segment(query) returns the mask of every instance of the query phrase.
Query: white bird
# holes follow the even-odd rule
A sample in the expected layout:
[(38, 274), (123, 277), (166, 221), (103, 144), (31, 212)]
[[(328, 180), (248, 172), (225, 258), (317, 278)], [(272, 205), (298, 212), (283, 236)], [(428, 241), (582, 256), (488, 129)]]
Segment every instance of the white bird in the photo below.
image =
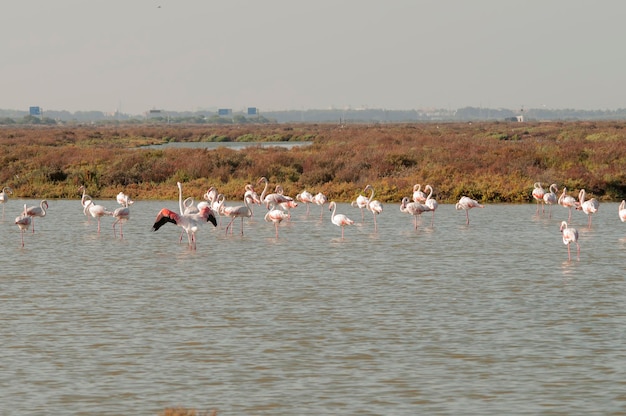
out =
[(323, 212), (324, 210), (323, 205), (327, 203), (328, 201), (327, 196), (320, 192), (313, 197), (313, 203), (314, 203), (322, 208), (321, 209), (320, 219), (323, 219)]
[(433, 189), (431, 185), (426, 185), (424, 190), (430, 190), (429, 194), (427, 196), (426, 200), (424, 204), (428, 207), (429, 207), (432, 212), (431, 223), (431, 227), (433, 226), (434, 222), (434, 220), (435, 212), (438, 207), (438, 203), (433, 197), (432, 199)]
[(546, 212), (545, 211), (544, 200), (543, 198), (545, 194), (545, 190), (542, 187), (540, 182), (535, 182), (534, 185), (533, 192), (532, 190), (532, 195), (537, 204), (536, 214), (537, 213), (538, 215), (539, 211), (539, 206), (541, 203), (542, 207), (542, 213)]
[[(264, 182), (265, 185), (260, 198), (262, 202), (266, 207), (269, 211), (270, 206), (275, 207), (283, 202), (293, 201), (293, 198), (286, 196), (281, 193), (275, 191), (275, 192), (270, 194), (266, 194), (268, 186), (268, 181), (266, 177), (261, 177), (258, 181), (258, 183)], [(279, 190), (283, 188), (277, 188)]]
[(553, 183), (554, 184), (551, 184), (549, 188), (549, 192), (545, 193), (543, 197), (544, 203), (548, 205), (549, 207), (549, 216), (551, 219), (551, 206), (558, 203), (558, 199), (557, 195), (558, 189), (557, 185)]
[(123, 206), (118, 208), (114, 210), (113, 214), (112, 214), (115, 219), (112, 226), (114, 233), (114, 237), (116, 237), (116, 231), (115, 227), (119, 222), (120, 228), (120, 238), (123, 238), (123, 224), (130, 219), (130, 210), (129, 205), (130, 203), (128, 199), (126, 199)]
[(21, 234), (21, 242), (23, 248), (24, 246), (24, 232), (28, 230), (30, 226), (32, 221), (32, 217), (30, 217), (26, 212), (26, 208), (27, 210), (26, 204), (24, 204), (24, 210), (20, 216), (16, 217), (15, 222), (15, 224), (19, 227)]
[(588, 228), (591, 228), (592, 219), (592, 215), (598, 211), (599, 207), (599, 203), (594, 197), (589, 200), (585, 200), (586, 194), (585, 190), (581, 189), (579, 192), (579, 204), (576, 208), (577, 210), (581, 210), (588, 215)]
[(267, 222), (273, 222), (275, 227), (275, 233), (277, 239), (278, 237), (278, 225), (285, 219), (289, 218), (289, 214), (283, 210), (277, 209), (272, 209), (265, 214), (264, 219)]
[(568, 251), (568, 260), (571, 260), (570, 245), (572, 242), (576, 244), (577, 248), (577, 260), (580, 256), (580, 247), (578, 241), (578, 231), (574, 228), (568, 227), (568, 223), (566, 221), (562, 221), (560, 226), (560, 230), (562, 234), (562, 240), (565, 245), (567, 245)]
[(307, 217), (309, 215), (310, 205), (313, 201), (314, 197), (311, 193), (306, 190), (305, 190), (301, 193), (296, 195), (296, 200), (306, 204), (306, 213)]
[(626, 200), (623, 200), (619, 206), (618, 211), (618, 215), (620, 219), (622, 222), (626, 222)]
[(413, 216), (414, 229), (417, 229), (417, 219), (423, 212), (427, 212), (432, 210), (426, 205), (421, 203), (415, 202), (410, 202), (410, 199), (408, 197), (404, 197), (401, 203), (400, 210), (401, 212), (409, 214)]
[(124, 207), (125, 206), (129, 206), (135, 203), (134, 202), (134, 201), (130, 199), (130, 197), (123, 192), (120, 191), (116, 197), (117, 202)]
[(422, 191), (421, 190), (421, 184), (415, 184), (413, 187), (413, 197), (412, 195), (413, 202), (424, 203), (426, 200), (426, 194)]
[(231, 218), (231, 220), (226, 227), (226, 234), (228, 234), (229, 227), (232, 235), (232, 224), (236, 218), (241, 218), (241, 235), (245, 234), (244, 233), (244, 218), (250, 218), (252, 215), (252, 210), (248, 204), (248, 200), (244, 196), (244, 205), (234, 206), (221, 206), (221, 214)]
[(571, 220), (572, 208), (577, 208), (578, 206), (578, 202), (575, 198), (571, 196), (566, 194), (567, 189), (568, 188), (564, 187), (562, 193), (559, 198), (558, 200), (558, 204), (564, 207), (569, 209), (568, 223)]
[(368, 199), (367, 209), (372, 213), (374, 217), (375, 231), (377, 231), (377, 216), (383, 212), (383, 207), (379, 200), (374, 200), (375, 191), (373, 187), (369, 184), (365, 187), (364, 192), (370, 189), (371, 193)]
[(347, 225), (353, 225), (355, 222), (343, 214), (336, 214), (336, 204), (333, 200), (329, 204), (329, 210), (332, 211), (331, 218), (331, 222), (336, 225), (341, 227), (342, 239), (344, 238), (344, 227)]
[(477, 201), (466, 196), (462, 196), (455, 206), (457, 210), (461, 210), (461, 209), (465, 210), (466, 214), (466, 224), (469, 225), (469, 215), (468, 213), (470, 209), (475, 208), (484, 208), (484, 205), (478, 203)]
[(48, 209), (49, 208), (47, 200), (46, 201), (45, 199), (41, 201), (39, 206), (31, 206), (26, 208), (26, 214), (31, 217), (32, 217), (32, 224), (33, 234), (35, 231), (34, 217), (45, 217), (46, 215), (46, 209)]
[(101, 218), (104, 216), (112, 216), (113, 212), (109, 211), (108, 209), (101, 205), (93, 203), (90, 199), (85, 205), (83, 211), (86, 216), (88, 212), (92, 217), (97, 219), (97, 223), (98, 225), (97, 230), (100, 234), (101, 224)]
[(362, 218), (362, 222), (364, 222), (364, 209), (368, 207), (369, 199), (365, 196), (360, 194), (356, 199), (356, 200), (351, 202), (351, 207), (356, 207), (360, 209)]
[(4, 220), (5, 210), (5, 204), (8, 202), (10, 193), (12, 196), (13, 192), (10, 187), (4, 187), (0, 192), (0, 204), (2, 204), (3, 214), (2, 212), (2, 217)]

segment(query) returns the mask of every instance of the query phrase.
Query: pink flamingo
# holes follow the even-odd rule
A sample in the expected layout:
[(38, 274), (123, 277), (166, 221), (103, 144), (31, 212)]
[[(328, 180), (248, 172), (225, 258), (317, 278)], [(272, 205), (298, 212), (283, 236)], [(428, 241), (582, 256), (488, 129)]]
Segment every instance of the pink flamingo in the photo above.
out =
[(421, 184), (415, 184), (413, 187), (413, 202), (424, 203), (426, 200), (426, 194), (422, 191), (421, 190)]
[(375, 231), (377, 231), (377, 219), (376, 221), (377, 216), (383, 212), (383, 207), (379, 200), (373, 200), (375, 193), (374, 188), (369, 184), (365, 187), (364, 192), (370, 189), (371, 193), (368, 199), (367, 209), (372, 213), (374, 217)]
[(559, 198), (558, 200), (558, 204), (566, 208), (568, 208), (569, 211), (568, 222), (571, 221), (572, 208), (577, 208), (578, 204), (578, 202), (575, 198), (571, 196), (566, 194), (567, 189), (568, 188), (564, 187), (562, 193)]
[(251, 205), (255, 204), (257, 205), (261, 205), (261, 200), (260, 198), (254, 189), (253, 185), (248, 183), (245, 187), (244, 199), (247, 199), (249, 204)]
[(3, 208), (2, 216), (3, 220), (5, 216), (5, 205), (8, 201), (9, 200), (9, 196), (7, 195), (11, 194), (12, 196), (13, 192), (10, 187), (4, 187), (0, 192), (0, 204), (2, 204), (2, 210)]
[(579, 204), (576, 208), (577, 210), (581, 210), (588, 215), (588, 228), (591, 228), (592, 219), (592, 215), (598, 211), (599, 207), (599, 203), (594, 197), (589, 200), (585, 200), (586, 193), (584, 189), (579, 190)]
[(166, 208), (161, 209), (158, 213), (152, 228), (152, 231), (156, 232), (160, 227), (169, 222), (181, 227), (186, 231), (188, 238), (189, 248), (195, 250), (196, 248), (196, 233), (199, 229), (200, 225), (210, 222), (216, 227), (217, 222), (210, 207), (207, 205), (203, 205), (197, 214), (179, 214)]
[(351, 202), (351, 207), (356, 207), (360, 209), (362, 218), (362, 222), (364, 222), (364, 209), (368, 207), (369, 200), (367, 197), (360, 194), (356, 199), (356, 200)]
[(558, 188), (556, 184), (552, 183), (549, 188), (549, 192), (545, 193), (543, 197), (544, 203), (548, 205), (549, 207), (549, 216), (551, 219), (551, 206), (558, 203), (558, 199), (556, 193), (558, 192)]
[(560, 230), (562, 234), (562, 240), (565, 245), (567, 245), (568, 251), (568, 260), (570, 260), (571, 262), (570, 245), (572, 242), (576, 244), (577, 248), (577, 260), (580, 256), (580, 247), (578, 241), (578, 231), (574, 228), (568, 227), (568, 223), (566, 221), (562, 221), (560, 226)]
[(309, 213), (310, 206), (309, 204), (313, 202), (314, 197), (311, 193), (305, 190), (301, 193), (296, 195), (296, 200), (301, 201), (299, 202), (305, 203), (306, 207), (306, 214), (308, 217)]
[(129, 206), (135, 203), (134, 202), (134, 201), (130, 199), (130, 197), (123, 192), (121, 190), (116, 197), (117, 203), (120, 205), (125, 206)]
[(91, 199), (85, 201), (85, 205), (83, 211), (86, 216), (88, 211), (91, 217), (96, 218), (98, 226), (97, 228), (97, 232), (100, 233), (101, 225), (101, 218), (104, 216), (112, 216), (113, 212), (109, 211), (103, 206), (94, 204)]
[(27, 209), (26, 204), (24, 204), (24, 210), (20, 216), (16, 217), (15, 222), (15, 224), (19, 227), (21, 234), (21, 242), (23, 248), (24, 246), (24, 232), (28, 230), (30, 226), (32, 221), (32, 217), (29, 216), (26, 211)]
[(236, 218), (241, 218), (241, 235), (244, 236), (244, 218), (250, 218), (252, 215), (252, 210), (248, 204), (248, 200), (244, 197), (244, 205), (236, 206), (222, 206), (221, 211), (222, 214), (231, 218), (231, 220), (226, 227), (226, 234), (228, 234), (229, 227), (232, 235), (232, 224)]
[(129, 204), (131, 203), (130, 199), (126, 198), (127, 199), (123, 199), (123, 206), (118, 208), (114, 210), (113, 214), (112, 214), (115, 219), (112, 226), (114, 233), (114, 237), (116, 237), (116, 231), (115, 227), (119, 222), (120, 228), (120, 238), (124, 239), (123, 238), (123, 223), (129, 220), (130, 216), (130, 211)]
[[(291, 201), (294, 199), (284, 195), (278, 192), (267, 194), (267, 189), (269, 184), (267, 178), (261, 177), (258, 181), (258, 183), (264, 182), (265, 185), (260, 198), (262, 202), (266, 207), (269, 210), (271, 206), (275, 207), (281, 203)], [(281, 188), (277, 188), (280, 190)]]
[(327, 197), (322, 193), (320, 192), (313, 197), (313, 203), (321, 207), (320, 221), (321, 220), (323, 219), (323, 210), (324, 212), (323, 205), (326, 204), (328, 201)]
[(417, 229), (417, 217), (421, 215), (423, 212), (432, 211), (427, 205), (416, 202), (410, 202), (410, 199), (408, 197), (404, 197), (401, 204), (400, 209), (401, 212), (409, 214), (413, 216), (414, 229)]
[(275, 227), (275, 233), (277, 239), (278, 237), (278, 226), (281, 222), (289, 217), (288, 213), (282, 210), (278, 209), (272, 209), (265, 214), (264, 219), (267, 222), (273, 222)]
[(355, 222), (343, 214), (336, 214), (336, 204), (333, 200), (329, 204), (329, 210), (332, 211), (331, 218), (331, 222), (336, 225), (341, 227), (342, 239), (344, 239), (344, 227), (347, 225), (353, 225)]
[(431, 227), (433, 226), (434, 222), (434, 220), (435, 212), (438, 207), (438, 203), (433, 197), (432, 199), (433, 189), (431, 185), (426, 185), (424, 190), (428, 190), (430, 191), (428, 195), (424, 204), (432, 211), (431, 223)]
[(455, 206), (457, 210), (461, 210), (461, 209), (465, 210), (466, 214), (466, 224), (469, 225), (469, 215), (468, 213), (470, 209), (475, 208), (484, 208), (484, 205), (479, 204), (477, 201), (466, 196), (462, 196)]
[(622, 222), (626, 222), (626, 201), (624, 200), (623, 200), (620, 205), (618, 209), (618, 215), (620, 219)]
[(41, 201), (39, 206), (33, 206), (26, 208), (26, 214), (31, 217), (32, 217), (32, 230), (33, 234), (35, 232), (35, 228), (34, 217), (45, 217), (46, 215), (46, 209), (48, 209), (49, 208), (47, 200), (46, 201), (45, 199)]
[(545, 190), (542, 187), (540, 182), (535, 182), (534, 184), (534, 188), (532, 192), (532, 195), (537, 204), (537, 208), (536, 212), (538, 215), (539, 211), (539, 206), (541, 203), (542, 207), (542, 213), (546, 212), (545, 211), (545, 206), (543, 205), (544, 201)]

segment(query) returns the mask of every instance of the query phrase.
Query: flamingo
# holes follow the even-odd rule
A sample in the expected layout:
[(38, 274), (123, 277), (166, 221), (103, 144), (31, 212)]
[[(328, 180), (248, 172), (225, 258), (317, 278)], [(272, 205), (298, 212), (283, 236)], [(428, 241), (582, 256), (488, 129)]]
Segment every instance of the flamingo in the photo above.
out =
[(0, 192), (0, 204), (2, 204), (3, 213), (2, 214), (4, 220), (5, 210), (5, 205), (7, 201), (8, 203), (9, 198), (8, 194), (13, 194), (12, 188), (8, 187), (4, 187)]
[(484, 208), (484, 205), (479, 204), (477, 201), (466, 196), (462, 196), (456, 205), (456, 209), (458, 210), (462, 209), (465, 210), (466, 214), (466, 224), (469, 225), (469, 215), (468, 213), (470, 209), (475, 208)]
[(545, 206), (543, 205), (544, 201), (545, 190), (542, 187), (540, 182), (535, 182), (533, 186), (534, 186), (534, 188), (532, 192), (533, 197), (537, 203), (537, 208), (536, 212), (538, 215), (539, 211), (539, 205), (542, 204), (542, 213), (546, 212), (545, 211)]
[(324, 219), (323, 218), (323, 210), (324, 212), (323, 205), (326, 204), (328, 201), (327, 197), (322, 193), (320, 192), (313, 197), (313, 201), (316, 205), (321, 206), (321, 211), (320, 220)]
[(354, 225), (354, 221), (349, 218), (343, 214), (336, 214), (336, 204), (333, 200), (329, 204), (329, 210), (332, 211), (331, 218), (331, 222), (336, 225), (341, 227), (342, 239), (344, 239), (344, 227), (347, 225)]
[(169, 222), (181, 227), (187, 233), (189, 245), (189, 248), (195, 250), (196, 248), (196, 239), (195, 235), (201, 225), (207, 222), (211, 222), (215, 227), (217, 224), (215, 217), (212, 210), (208, 205), (203, 205), (197, 214), (179, 214), (166, 208), (161, 209), (158, 214), (151, 230), (155, 232), (165, 224)]
[(96, 218), (98, 223), (97, 232), (100, 233), (101, 219), (104, 216), (112, 216), (113, 212), (110, 211), (103, 206), (94, 204), (91, 199), (86, 200), (83, 212), (86, 216), (88, 211), (92, 218)]
[(431, 185), (426, 185), (424, 190), (430, 190), (429, 194), (427, 196), (426, 200), (424, 204), (428, 207), (429, 207), (432, 212), (431, 223), (431, 228), (434, 223), (434, 218), (435, 212), (438, 207), (438, 203), (433, 197), (432, 199), (433, 189)]
[(265, 214), (264, 219), (267, 222), (273, 222), (275, 227), (275, 233), (277, 239), (278, 237), (278, 225), (285, 219), (289, 218), (289, 214), (283, 210), (277, 209), (272, 209)]
[(123, 200), (124, 203), (122, 207), (115, 209), (112, 215), (116, 219), (113, 223), (112, 227), (114, 232), (114, 237), (116, 237), (116, 231), (115, 227), (119, 222), (120, 226), (120, 238), (124, 239), (123, 238), (123, 223), (129, 220), (130, 216), (130, 210), (129, 206), (131, 202), (128, 198)]
[(356, 207), (360, 209), (362, 218), (362, 222), (364, 222), (364, 209), (367, 208), (369, 201), (367, 197), (362, 195), (359, 195), (356, 199), (356, 200), (351, 202), (351, 206)]
[(423, 212), (432, 211), (427, 205), (416, 202), (410, 202), (410, 199), (408, 197), (404, 197), (400, 207), (400, 211), (409, 214), (413, 216), (414, 229), (417, 229), (417, 217), (421, 215)]
[(562, 221), (560, 226), (560, 230), (562, 234), (562, 240), (565, 245), (567, 245), (568, 251), (568, 260), (572, 261), (571, 260), (570, 247), (570, 243), (574, 242), (577, 247), (577, 260), (580, 256), (580, 247), (578, 241), (578, 231), (574, 228), (568, 227), (568, 223), (566, 221)]
[(48, 209), (48, 203), (45, 199), (41, 201), (39, 206), (35, 206), (27, 207), (25, 212), (28, 216), (32, 217), (32, 230), (33, 234), (35, 232), (35, 228), (34, 217), (45, 217), (46, 215), (46, 209)]
[(86, 194), (86, 190), (85, 186), (80, 185), (82, 186), (79, 187), (79, 191), (82, 191), (81, 202), (81, 206), (83, 207), (83, 211), (87, 205), (91, 203), (92, 203), (92, 198), (90, 195)]
[(28, 230), (30, 226), (32, 221), (32, 217), (30, 217), (27, 213), (27, 207), (25, 203), (24, 205), (24, 210), (20, 216), (16, 217), (15, 222), (15, 224), (19, 227), (21, 234), (21, 242), (23, 248), (24, 246), (24, 232)]
[(620, 219), (622, 222), (626, 222), (626, 201), (624, 200), (623, 200), (620, 205), (618, 209), (618, 215)]
[(261, 205), (261, 200), (254, 188), (252, 184), (246, 184), (245, 187), (244, 199), (247, 199), (249, 204), (252, 204)]
[(296, 200), (306, 204), (306, 215), (308, 216), (309, 214), (310, 206), (309, 204), (314, 202), (314, 197), (311, 193), (306, 190), (305, 190), (301, 193), (296, 195)]
[(570, 220), (571, 222), (571, 218), (572, 208), (576, 208), (578, 206), (578, 202), (575, 198), (571, 196), (566, 194), (567, 189), (568, 188), (564, 187), (562, 193), (559, 198), (558, 200), (558, 204), (564, 207), (569, 209), (568, 223)]
[(370, 189), (371, 193), (368, 199), (367, 209), (372, 212), (374, 217), (375, 231), (377, 231), (377, 223), (376, 219), (379, 214), (383, 212), (383, 207), (379, 200), (373, 200), (375, 192), (372, 186), (368, 184), (365, 188), (363, 193)]
[(413, 187), (413, 194), (412, 198), (414, 202), (423, 203), (426, 201), (426, 194), (422, 191), (421, 190), (421, 184), (415, 184)]
[(576, 208), (577, 210), (581, 210), (588, 215), (588, 228), (591, 228), (592, 219), (592, 215), (598, 211), (599, 207), (599, 203), (594, 197), (589, 200), (585, 200), (586, 193), (584, 189), (579, 190), (579, 204)]
[(556, 184), (552, 183), (549, 188), (549, 192), (545, 193), (543, 197), (544, 203), (549, 205), (549, 216), (551, 219), (551, 206), (555, 204), (557, 204), (558, 200), (556, 193), (558, 192), (558, 188)]
[[(274, 207), (279, 204), (283, 202), (293, 201), (293, 198), (286, 196), (281, 193), (275, 191), (275, 192), (270, 194), (266, 194), (269, 183), (266, 177), (261, 177), (258, 181), (258, 183), (264, 182), (265, 185), (260, 198), (262, 202), (269, 211), (270, 205)], [(283, 189), (278, 186), (277, 190)]]
[(124, 207), (125, 206), (129, 206), (135, 203), (134, 202), (134, 201), (130, 199), (130, 197), (123, 192), (120, 191), (116, 197), (117, 202)]
[(212, 204), (213, 202), (217, 200), (218, 194), (217, 189), (214, 187), (210, 187), (207, 191), (203, 196), (204, 199)]
[(232, 235), (232, 224), (236, 218), (241, 218), (241, 234), (243, 237), (244, 231), (244, 218), (246, 217), (250, 218), (252, 215), (252, 210), (248, 204), (247, 198), (244, 198), (244, 205), (236, 206), (222, 206), (221, 211), (222, 214), (231, 218), (231, 220), (226, 227), (226, 234), (228, 234), (229, 227)]

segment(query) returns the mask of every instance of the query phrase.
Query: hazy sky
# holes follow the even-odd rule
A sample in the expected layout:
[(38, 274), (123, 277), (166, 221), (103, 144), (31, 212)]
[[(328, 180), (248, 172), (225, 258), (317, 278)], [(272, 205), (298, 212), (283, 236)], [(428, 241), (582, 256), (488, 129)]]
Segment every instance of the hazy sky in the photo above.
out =
[(25, 110), (34, 105), (50, 110), (87, 111), (120, 111), (137, 115), (153, 108), (176, 111), (191, 111), (220, 108), (273, 110), (341, 108), (372, 108), (401, 109), (481, 107), (497, 108), (604, 109), (626, 108), (626, 53), (623, 45), (626, 38), (626, 0), (531, 0), (517, 1), (495, 0), (160, 0), (8, 0), (0, 9), (0, 108)]

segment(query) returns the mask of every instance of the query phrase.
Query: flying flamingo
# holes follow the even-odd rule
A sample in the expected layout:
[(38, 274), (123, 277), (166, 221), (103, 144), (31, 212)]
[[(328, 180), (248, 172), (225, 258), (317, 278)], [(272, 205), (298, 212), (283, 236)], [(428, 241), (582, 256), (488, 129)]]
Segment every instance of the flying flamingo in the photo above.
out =
[(316, 205), (321, 206), (321, 211), (320, 220), (323, 219), (323, 210), (324, 212), (323, 205), (326, 204), (328, 201), (327, 197), (322, 193), (320, 192), (313, 197), (313, 201)]
[(429, 194), (427, 196), (426, 200), (424, 204), (428, 207), (429, 207), (432, 212), (431, 223), (431, 228), (434, 223), (434, 220), (435, 212), (438, 207), (438, 203), (433, 197), (432, 199), (433, 189), (431, 185), (426, 185), (424, 190), (430, 190)]
[(244, 231), (244, 218), (250, 218), (252, 215), (252, 210), (248, 204), (247, 198), (244, 198), (244, 205), (236, 206), (222, 206), (221, 211), (222, 214), (231, 218), (231, 220), (226, 227), (226, 234), (228, 234), (229, 227), (232, 235), (232, 224), (236, 218), (241, 218), (241, 234), (243, 237)]
[(309, 204), (313, 202), (314, 197), (311, 193), (306, 190), (305, 190), (301, 193), (296, 195), (296, 200), (306, 204), (306, 215), (308, 216), (309, 214), (310, 206)]
[(410, 202), (410, 199), (408, 197), (404, 197), (401, 204), (400, 209), (401, 212), (409, 214), (413, 216), (414, 229), (417, 229), (417, 217), (421, 215), (423, 212), (432, 211), (427, 205), (421, 203), (415, 202)]
[(363, 192), (365, 192), (370, 189), (371, 193), (368, 199), (367, 209), (372, 212), (374, 217), (375, 231), (377, 231), (377, 221), (376, 219), (379, 214), (383, 212), (383, 207), (379, 200), (373, 200), (375, 193), (374, 188), (369, 184), (365, 188)]
[(413, 197), (412, 195), (413, 202), (424, 203), (426, 200), (426, 194), (422, 191), (421, 190), (421, 184), (415, 184), (413, 187)]
[(166, 208), (161, 209), (158, 213), (152, 228), (152, 231), (156, 232), (160, 227), (169, 222), (179, 226), (184, 229), (188, 236), (189, 248), (195, 250), (196, 248), (196, 233), (199, 229), (200, 225), (210, 221), (214, 226), (218, 225), (211, 209), (208, 205), (203, 205), (197, 214), (179, 214)]
[(4, 187), (0, 193), (0, 204), (2, 204), (2, 210), (3, 208), (2, 217), (4, 220), (5, 210), (5, 205), (7, 201), (8, 203), (9, 196), (7, 195), (11, 194), (12, 196), (13, 192), (10, 187)]
[(567, 245), (568, 251), (568, 260), (572, 261), (571, 260), (570, 249), (570, 243), (574, 242), (577, 247), (577, 260), (580, 256), (580, 247), (578, 241), (578, 231), (574, 228), (569, 228), (567, 221), (562, 221), (560, 226), (560, 230), (562, 233), (562, 240), (565, 245)]
[(484, 208), (484, 205), (479, 204), (477, 201), (470, 198), (466, 196), (462, 196), (456, 205), (456, 209), (458, 210), (462, 209), (465, 210), (466, 214), (466, 224), (469, 225), (469, 215), (468, 213), (470, 209), (475, 208)]
[(19, 227), (21, 234), (21, 239), (22, 247), (24, 247), (24, 232), (28, 230), (31, 224), (32, 220), (32, 218), (28, 215), (26, 211), (27, 209), (26, 204), (24, 204), (24, 210), (20, 216), (16, 217), (15, 222), (15, 224)]
[(589, 199), (591, 200), (585, 200), (586, 193), (584, 189), (579, 190), (579, 204), (576, 208), (577, 210), (581, 210), (588, 215), (588, 228), (591, 228), (592, 219), (592, 215), (598, 211), (599, 206), (599, 202), (594, 198)]
[[(264, 182), (265, 185), (260, 198), (262, 202), (266, 207), (269, 211), (270, 207), (271, 206), (275, 207), (279, 204), (283, 202), (293, 201), (293, 198), (284, 195), (278, 192), (270, 193), (272, 194), (267, 194), (268, 182), (267, 178), (261, 177), (258, 181), (258, 183)], [(279, 190), (283, 188), (278, 188)]]
[(626, 222), (626, 201), (624, 200), (623, 200), (620, 205), (618, 209), (618, 215), (620, 219), (622, 222)]
[(331, 218), (331, 222), (336, 225), (341, 227), (342, 239), (344, 239), (344, 227), (347, 225), (353, 225), (355, 222), (343, 214), (336, 214), (336, 204), (333, 200), (329, 204), (329, 210), (332, 211)]
[(564, 207), (569, 209), (568, 223), (571, 220), (572, 208), (576, 208), (578, 206), (578, 202), (575, 198), (571, 196), (566, 194), (567, 189), (568, 188), (564, 187), (562, 193), (559, 198), (558, 200), (558, 204)]
[(32, 230), (33, 234), (35, 232), (35, 228), (34, 217), (45, 217), (46, 215), (46, 209), (48, 209), (48, 204), (47, 200), (42, 200), (39, 206), (31, 206), (26, 208), (26, 214), (31, 217), (32, 217)]
[(351, 207), (356, 207), (360, 209), (362, 218), (362, 222), (364, 222), (364, 209), (368, 207), (369, 199), (365, 196), (360, 194), (356, 199), (356, 200), (351, 202)]
[(551, 219), (551, 206), (555, 204), (557, 204), (558, 200), (556, 193), (558, 192), (558, 188), (556, 184), (552, 183), (549, 188), (549, 192), (545, 193), (543, 197), (544, 203), (549, 205), (549, 216)]
[(123, 206), (118, 208), (114, 210), (113, 214), (112, 214), (115, 219), (112, 226), (114, 233), (114, 237), (116, 237), (116, 231), (115, 227), (119, 222), (120, 226), (120, 238), (124, 239), (123, 238), (123, 223), (129, 220), (130, 216), (130, 210), (129, 206), (131, 202), (129, 199), (124, 199), (123, 202), (124, 202)]
[(538, 215), (539, 211), (539, 205), (542, 204), (542, 213), (546, 212), (545, 211), (545, 206), (543, 205), (544, 201), (545, 190), (542, 187), (540, 182), (535, 182), (534, 184), (534, 188), (532, 192), (532, 195), (535, 200), (537, 204), (537, 208), (536, 212)]
[(279, 209), (272, 209), (265, 214), (264, 219), (267, 222), (273, 222), (275, 227), (275, 233), (277, 239), (278, 237), (278, 226), (281, 222), (289, 217), (289, 214)]

